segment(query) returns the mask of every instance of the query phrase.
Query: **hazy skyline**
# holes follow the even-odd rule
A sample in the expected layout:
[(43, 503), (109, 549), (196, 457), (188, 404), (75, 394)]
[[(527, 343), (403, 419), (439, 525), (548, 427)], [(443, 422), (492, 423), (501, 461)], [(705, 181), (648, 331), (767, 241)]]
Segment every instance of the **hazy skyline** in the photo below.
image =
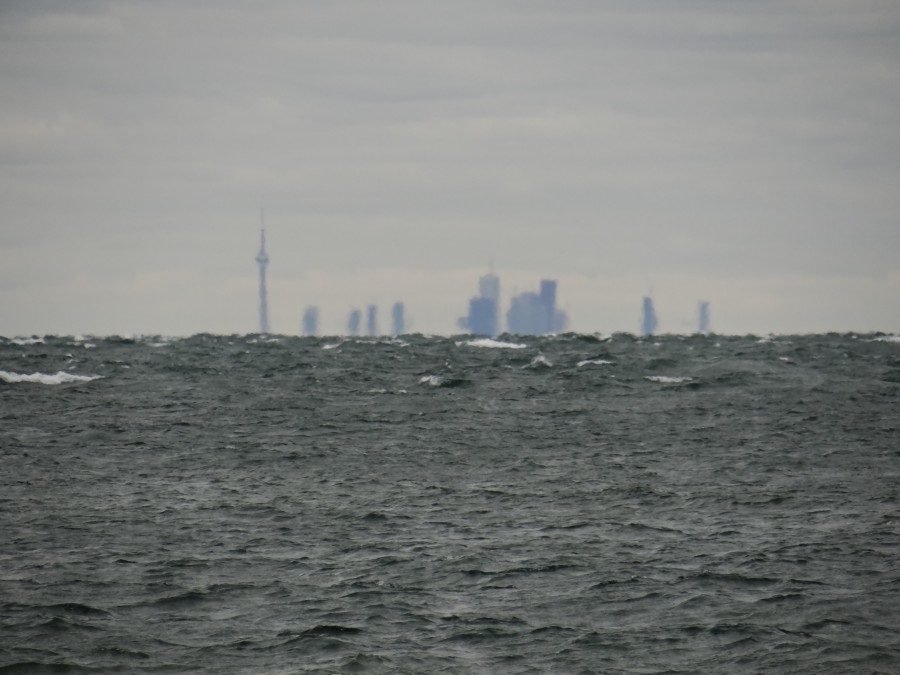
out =
[(900, 4), (893, 0), (685, 0), (414, 2), (410, 0), (310, 2), (55, 2), (37, 0), (0, 3), (0, 204), (0, 334), (249, 333), (258, 328), (259, 207), (265, 202), (270, 330), (298, 335), (304, 307), (320, 306), (319, 333), (343, 333), (351, 308), (405, 303), (407, 331), (452, 334), (492, 256), (501, 280), (501, 305), (548, 277), (559, 281), (558, 303), (575, 331), (639, 331), (642, 296), (653, 294), (661, 332), (695, 331), (698, 300), (709, 301), (713, 332), (900, 331)]

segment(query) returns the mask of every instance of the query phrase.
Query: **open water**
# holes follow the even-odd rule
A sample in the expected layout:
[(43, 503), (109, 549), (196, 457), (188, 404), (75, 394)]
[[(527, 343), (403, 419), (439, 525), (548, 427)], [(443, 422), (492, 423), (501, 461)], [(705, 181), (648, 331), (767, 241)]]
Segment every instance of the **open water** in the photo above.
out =
[(619, 334), (609, 337), (566, 335), (554, 337), (347, 339), (200, 335), (185, 339), (52, 337), (0, 342), (0, 673), (900, 673), (900, 341), (891, 335), (657, 337), (646, 341)]

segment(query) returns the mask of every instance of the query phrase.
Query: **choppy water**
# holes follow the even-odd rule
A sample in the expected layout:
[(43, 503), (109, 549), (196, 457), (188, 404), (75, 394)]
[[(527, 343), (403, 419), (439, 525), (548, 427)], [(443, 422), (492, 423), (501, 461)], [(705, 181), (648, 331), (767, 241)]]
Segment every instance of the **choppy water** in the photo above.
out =
[(296, 673), (900, 673), (900, 342), (890, 336), (664, 337), (644, 342), (625, 335), (502, 339), (518, 348), (414, 335), (394, 341), (200, 336), (180, 340), (51, 338), (0, 342), (0, 673)]

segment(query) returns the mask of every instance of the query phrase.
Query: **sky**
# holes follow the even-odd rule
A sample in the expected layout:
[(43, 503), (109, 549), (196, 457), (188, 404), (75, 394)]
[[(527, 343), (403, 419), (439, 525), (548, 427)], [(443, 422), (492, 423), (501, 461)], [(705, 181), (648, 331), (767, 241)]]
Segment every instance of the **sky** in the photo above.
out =
[(453, 334), (491, 261), (501, 281), (503, 311), (514, 293), (537, 290), (541, 278), (558, 279), (558, 305), (568, 313), (571, 329), (585, 333), (638, 332), (642, 295), (653, 295), (661, 333), (693, 333), (699, 300), (709, 300), (712, 329), (720, 334), (900, 331), (900, 2), (893, 0), (279, 0), (0, 1), (0, 335), (251, 333), (258, 329), (258, 249), (262, 207), (267, 235), (269, 313), (272, 332), (298, 335), (304, 307), (320, 306), (320, 333), (341, 334), (350, 310), (377, 303), (385, 332), (392, 303), (404, 301), (411, 332)]

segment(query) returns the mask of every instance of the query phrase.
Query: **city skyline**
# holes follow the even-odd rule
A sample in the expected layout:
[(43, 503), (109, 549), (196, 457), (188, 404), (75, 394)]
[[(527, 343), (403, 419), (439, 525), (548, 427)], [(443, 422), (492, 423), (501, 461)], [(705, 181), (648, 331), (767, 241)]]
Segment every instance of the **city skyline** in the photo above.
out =
[(534, 291), (540, 279), (556, 279), (571, 331), (638, 331), (640, 298), (653, 294), (661, 330), (688, 334), (698, 328), (698, 300), (711, 302), (716, 333), (900, 332), (900, 47), (900, 3), (884, 0), (739, 0), (735, 2), (630, 0), (551, 4), (494, 0), (428, 4), (381, 2), (297, 3), (271, 0), (259, 6), (230, 0), (177, 3), (130, 2), (32, 3), (15, 0), (0, 5), (0, 202), (0, 335), (244, 333), (259, 329), (258, 271), (246, 254), (256, 247), (259, 197), (266, 204), (268, 322), (271, 332), (295, 333), (305, 304), (321, 306), (320, 333), (345, 331), (348, 311), (377, 303), (383, 332), (390, 324), (390, 303), (404, 300), (409, 331), (453, 335), (491, 255), (502, 272), (504, 310), (513, 296)]
[[(478, 278), (479, 295), (470, 298), (467, 315), (457, 320), (458, 332), (478, 336), (494, 336), (505, 333), (520, 335), (545, 335), (567, 332), (570, 317), (557, 306), (557, 280), (541, 279), (538, 292), (514, 293), (505, 314), (505, 323), (500, 320), (504, 314), (500, 301), (501, 277), (493, 272), (493, 262), (490, 271)], [(307, 305), (303, 311), (300, 323), (300, 336), (336, 335), (358, 336), (362, 334), (362, 310), (353, 308), (347, 317), (346, 330), (329, 333), (319, 331), (320, 308), (316, 305)], [(367, 304), (365, 337), (406, 334), (407, 319), (404, 301), (395, 301), (391, 307), (391, 331), (379, 330), (378, 317), (378, 303)], [(632, 333), (644, 337), (662, 333), (678, 333), (679, 331), (660, 329), (652, 296), (643, 296), (640, 307), (640, 328), (636, 332), (623, 328), (614, 332)], [(711, 330), (709, 301), (697, 301), (696, 328), (686, 333), (710, 334)]]

